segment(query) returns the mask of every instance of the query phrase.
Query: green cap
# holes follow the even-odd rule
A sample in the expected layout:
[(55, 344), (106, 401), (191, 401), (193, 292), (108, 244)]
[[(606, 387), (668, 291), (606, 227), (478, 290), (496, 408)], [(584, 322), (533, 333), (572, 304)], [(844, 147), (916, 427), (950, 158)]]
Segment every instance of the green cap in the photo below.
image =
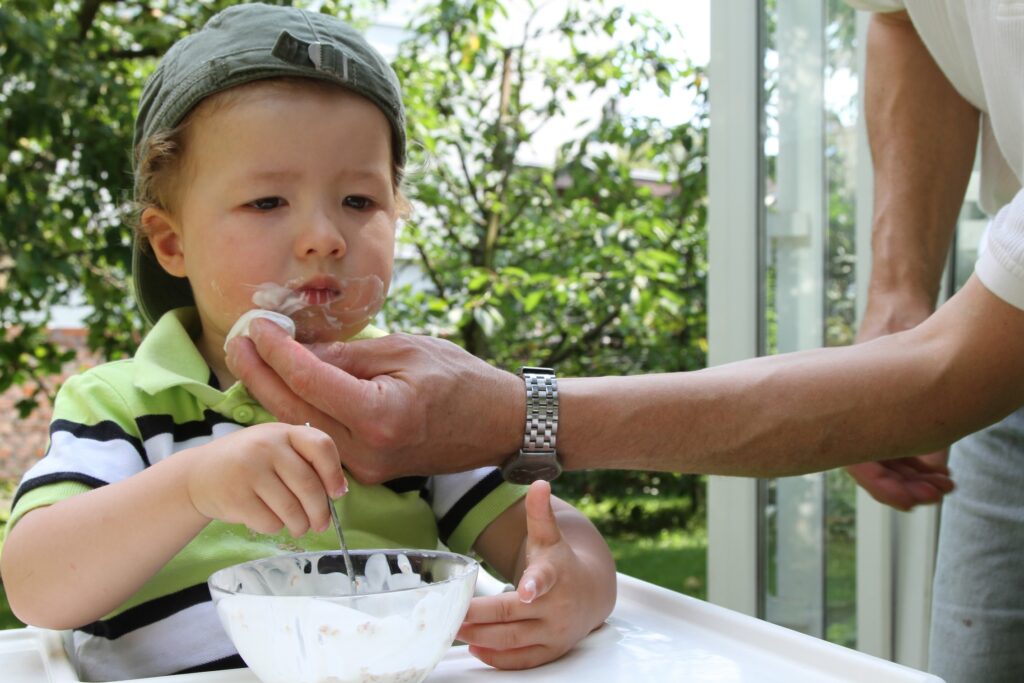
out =
[[(135, 164), (143, 142), (157, 132), (174, 129), (200, 101), (221, 91), (253, 81), (281, 77), (303, 77), (331, 82), (369, 99), (383, 112), (391, 127), (393, 155), (398, 168), (404, 167), (406, 150), (405, 117), (398, 78), (386, 61), (357, 31), (334, 16), (294, 8), (254, 3), (233, 6), (212, 17), (201, 30), (179, 41), (170, 48), (144, 86), (136, 118), (134, 134)], [(145, 319), (152, 325), (166, 310), (195, 304), (187, 279), (170, 276), (138, 238), (133, 249), (133, 275), (136, 297)]]

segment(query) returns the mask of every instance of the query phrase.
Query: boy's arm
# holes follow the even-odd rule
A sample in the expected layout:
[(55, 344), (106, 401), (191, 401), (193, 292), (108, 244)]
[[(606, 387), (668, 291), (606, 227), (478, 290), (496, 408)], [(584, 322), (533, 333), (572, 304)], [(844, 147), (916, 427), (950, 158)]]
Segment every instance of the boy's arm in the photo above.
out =
[(5, 542), (0, 564), (5, 589), (13, 612), (25, 623), (53, 629), (75, 628), (94, 621), (121, 605), (194, 537), (210, 520), (198, 513), (187, 496), (188, 450), (129, 478), (28, 512), (10, 532)]
[(517, 592), (474, 599), (458, 637), (470, 644), (470, 651), (484, 662), (500, 668), (521, 669), (539, 665), (558, 658), (604, 621), (614, 607), (616, 591), (615, 566), (608, 546), (589, 520), (567, 503), (551, 496), (547, 482), (534, 482), (526, 497), (509, 508), (485, 529), (475, 544), (476, 551), (506, 578), (517, 583)]
[(29, 512), (12, 528), (0, 557), (0, 570), (12, 610), (25, 623), (58, 629), (78, 627), (93, 622), (118, 607), (147, 582), (212, 519), (243, 524), (260, 533), (273, 533), (285, 526), (296, 536), (312, 528), (324, 530), (330, 519), (323, 491), (338, 495), (345, 484), (334, 442), (322, 432), (309, 428), (274, 423), (243, 429), (199, 447), (188, 449), (123, 480)]

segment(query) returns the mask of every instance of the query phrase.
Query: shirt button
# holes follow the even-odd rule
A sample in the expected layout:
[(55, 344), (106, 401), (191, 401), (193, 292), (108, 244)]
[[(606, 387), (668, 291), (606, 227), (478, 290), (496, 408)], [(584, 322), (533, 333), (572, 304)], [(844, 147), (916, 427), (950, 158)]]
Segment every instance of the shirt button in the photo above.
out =
[(254, 419), (255, 413), (252, 407), (247, 405), (242, 405), (235, 408), (232, 414), (234, 420), (239, 423), (249, 423)]

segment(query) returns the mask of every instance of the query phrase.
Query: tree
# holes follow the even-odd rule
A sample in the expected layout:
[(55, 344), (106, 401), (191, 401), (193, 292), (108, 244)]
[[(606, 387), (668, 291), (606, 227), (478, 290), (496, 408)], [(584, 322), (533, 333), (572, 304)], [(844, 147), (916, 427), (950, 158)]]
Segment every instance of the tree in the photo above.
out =
[[(412, 38), (403, 44), (396, 66), (405, 88), (412, 139), (423, 143), (412, 151), (424, 170), (409, 179), (416, 209), (403, 234), (430, 280), (430, 287), (395, 292), (388, 309), (391, 318), (420, 330), (447, 335), (477, 355), (507, 368), (530, 362), (557, 365), (564, 374), (594, 374), (703, 368), (706, 350), (704, 277), (706, 270), (705, 81), (700, 70), (665, 58), (663, 46), (673, 35), (652, 18), (597, 2), (572, 4), (558, 23), (536, 26), (529, 20), (519, 35), (495, 28), (503, 13), (500, 1), (445, 1), (434, 4), (414, 21)], [(590, 129), (561, 148), (554, 169), (522, 165), (519, 152), (532, 133), (562, 112), (564, 103), (590, 92), (606, 92), (607, 100)], [(695, 120), (669, 129), (653, 118), (620, 115), (619, 101), (648, 82), (681, 99), (688, 86), (699, 112)], [(565, 45), (565, 54), (550, 54), (556, 45)]]
[[(706, 80), (700, 68), (666, 59), (663, 47), (674, 35), (652, 18), (597, 2), (571, 4), (560, 21), (543, 25), (529, 19), (520, 33), (498, 28), (504, 18), (502, 2), (447, 0), (433, 4), (413, 22), (413, 36), (403, 44), (396, 66), (405, 89), (411, 138), (423, 144), (413, 148), (414, 167), (409, 191), (416, 208), (402, 236), (413, 247), (430, 285), (393, 291), (386, 312), (400, 327), (449, 337), (478, 356), (509, 369), (524, 364), (554, 365), (565, 375), (594, 375), (698, 369), (706, 363)], [(564, 103), (599, 91), (607, 98), (587, 130), (562, 146), (552, 169), (521, 164), (519, 151), (533, 133), (563, 111)], [(697, 478), (629, 473), (589, 473), (560, 480), (560, 490), (683, 493), (699, 507), (700, 482)], [(647, 83), (658, 85), (667, 96), (695, 102), (695, 119), (668, 128), (653, 118), (620, 114), (623, 99)]]
[[(109, 359), (131, 354), (140, 337), (143, 322), (134, 307), (129, 284), (133, 217), (131, 203), (131, 141), (135, 106), (145, 79), (169, 45), (201, 26), (212, 15), (235, 1), (150, 0), (143, 2), (84, 0), (73, 2), (10, 0), (0, 4), (0, 75), (0, 117), (6, 122), (0, 135), (0, 307), (0, 392), (18, 383), (31, 388), (18, 407), (27, 415), (41, 398), (56, 392), (50, 380), (75, 353), (47, 339), (46, 328), (55, 307), (74, 301), (92, 308), (86, 320), (89, 347)], [(370, 7), (368, 2), (346, 3), (349, 13)], [(333, 3), (325, 3), (325, 10), (338, 12)]]
[[(606, 2), (571, 2), (557, 22), (530, 21), (514, 35), (505, 26), (506, 5), (498, 0), (433, 0), (413, 20), (395, 64), (406, 94), (413, 165), (406, 187), (416, 209), (402, 231), (428, 284), (395, 290), (385, 312), (392, 328), (441, 334), (501, 367), (551, 363), (567, 376), (695, 369), (705, 365), (706, 79), (701, 69), (666, 58), (664, 46), (676, 36), (652, 17)], [(46, 339), (45, 328), (54, 308), (77, 294), (88, 307), (89, 346), (109, 358), (132, 353), (143, 327), (130, 296), (131, 205), (130, 142), (135, 101), (157, 55), (231, 2), (85, 0), (67, 3), (10, 0), (0, 6), (1, 114), (7, 123), (0, 137), (0, 208), (5, 219), (0, 238), (0, 388), (27, 383), (35, 389), (22, 408), (55, 391), (46, 381), (72, 355)], [(565, 103), (596, 91), (606, 100), (587, 127), (561, 147), (553, 168), (524, 165), (519, 152), (532, 133), (562, 112)], [(653, 118), (622, 113), (624, 99), (646, 84), (654, 84), (670, 97), (693, 102), (695, 119), (669, 128)], [(322, 9), (362, 24), (382, 2), (316, 3)]]

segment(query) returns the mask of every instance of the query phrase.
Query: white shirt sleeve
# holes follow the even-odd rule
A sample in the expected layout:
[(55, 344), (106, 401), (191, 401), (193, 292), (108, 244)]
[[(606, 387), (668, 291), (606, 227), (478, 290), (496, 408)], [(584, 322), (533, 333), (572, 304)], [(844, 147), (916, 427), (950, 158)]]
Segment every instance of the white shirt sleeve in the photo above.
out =
[(975, 272), (983, 284), (998, 297), (1018, 308), (1024, 309), (1024, 191), (1019, 191), (1011, 202), (1002, 208), (992, 221), (987, 233), (985, 249), (981, 251), (978, 261), (975, 267)]
[(855, 9), (859, 10), (877, 12), (892, 12), (901, 11), (906, 9), (905, 4), (903, 0), (845, 0), (847, 4)]

